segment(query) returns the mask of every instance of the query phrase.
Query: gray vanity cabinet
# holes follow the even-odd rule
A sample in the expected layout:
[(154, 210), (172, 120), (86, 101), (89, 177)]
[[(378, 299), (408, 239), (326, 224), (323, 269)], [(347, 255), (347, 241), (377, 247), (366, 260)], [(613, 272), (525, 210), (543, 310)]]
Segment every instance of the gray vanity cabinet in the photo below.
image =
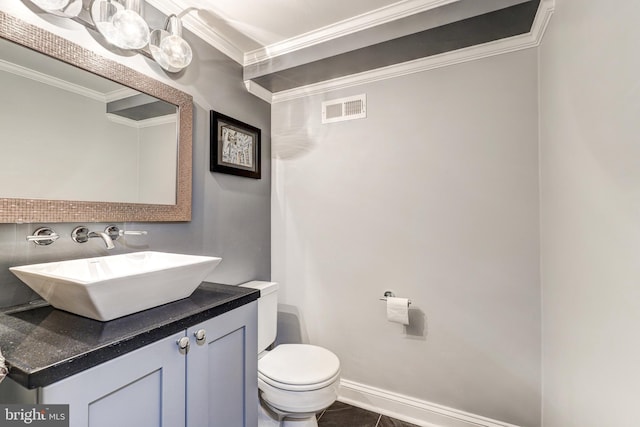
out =
[(180, 354), (175, 342), (184, 336), (184, 332), (171, 336), (45, 387), (40, 390), (39, 401), (44, 404), (62, 403), (70, 405), (70, 427), (90, 427), (135, 426), (141, 427), (162, 426), (184, 426), (186, 380), (184, 374), (185, 358)]
[[(40, 389), (39, 402), (46, 404), (62, 403), (70, 404), (70, 427), (77, 427), (252, 427), (257, 425), (257, 302), (252, 302), (191, 327), (185, 330)], [(189, 344), (187, 351), (180, 350), (178, 342), (186, 337)]]
[[(257, 301), (188, 329), (187, 335), (195, 338), (199, 331), (207, 331), (204, 340), (193, 340), (187, 357), (188, 361), (186, 368), (187, 394), (187, 427), (231, 427), (238, 426), (253, 427), (257, 426), (258, 395), (257, 382)], [(226, 316), (223, 322), (217, 320)]]

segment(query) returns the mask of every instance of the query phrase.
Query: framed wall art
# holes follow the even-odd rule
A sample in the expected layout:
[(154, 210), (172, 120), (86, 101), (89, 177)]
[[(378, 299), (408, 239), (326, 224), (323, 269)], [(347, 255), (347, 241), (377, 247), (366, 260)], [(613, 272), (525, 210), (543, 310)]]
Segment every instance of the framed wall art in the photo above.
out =
[(255, 127), (220, 113), (212, 110), (210, 114), (211, 127), (210, 140), (210, 170), (212, 171), (257, 179), (261, 179), (261, 130)]

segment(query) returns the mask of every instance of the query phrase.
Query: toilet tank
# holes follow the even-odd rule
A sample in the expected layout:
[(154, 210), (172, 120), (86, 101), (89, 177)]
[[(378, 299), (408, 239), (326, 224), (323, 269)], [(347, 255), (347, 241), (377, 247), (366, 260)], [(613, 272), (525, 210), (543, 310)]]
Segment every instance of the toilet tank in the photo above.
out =
[(275, 341), (277, 330), (277, 296), (278, 284), (274, 282), (252, 281), (239, 286), (257, 289), (261, 292), (258, 301), (258, 353), (262, 352)]

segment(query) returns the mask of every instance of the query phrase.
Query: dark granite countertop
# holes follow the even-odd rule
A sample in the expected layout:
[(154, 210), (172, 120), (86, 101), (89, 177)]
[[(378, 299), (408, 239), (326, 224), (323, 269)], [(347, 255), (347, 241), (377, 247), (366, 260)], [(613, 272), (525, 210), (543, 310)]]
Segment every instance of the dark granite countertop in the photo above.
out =
[(10, 369), (9, 376), (18, 383), (30, 389), (45, 386), (151, 343), (255, 300), (260, 296), (257, 290), (247, 288), (203, 282), (190, 297), (107, 322), (101, 322), (56, 309), (43, 302), (29, 304), (0, 310), (0, 347)]

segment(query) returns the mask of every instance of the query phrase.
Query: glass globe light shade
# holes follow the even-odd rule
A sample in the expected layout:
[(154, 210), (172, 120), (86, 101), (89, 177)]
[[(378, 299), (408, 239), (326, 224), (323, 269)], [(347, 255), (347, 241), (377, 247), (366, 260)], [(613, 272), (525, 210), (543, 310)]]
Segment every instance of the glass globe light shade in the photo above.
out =
[(170, 67), (182, 69), (188, 66), (192, 60), (192, 50), (188, 43), (183, 38), (176, 34), (172, 34), (162, 39), (159, 47), (162, 55)]
[(102, 21), (100, 22), (96, 22), (96, 26), (98, 30), (110, 44), (117, 45), (118, 39), (118, 33), (114, 26), (112, 22), (108, 21)]
[(160, 47), (162, 40), (170, 35), (166, 30), (156, 29), (151, 32), (150, 36), (149, 49), (155, 61), (164, 69), (168, 71), (174, 72), (179, 71), (170, 66), (167, 62), (165, 56), (164, 56)]
[(33, 3), (42, 9), (46, 11), (52, 11), (59, 10), (63, 8), (68, 5), (70, 0), (32, 0)]
[(124, 9), (116, 12), (113, 16), (111, 22), (117, 35), (113, 41), (108, 40), (117, 46), (124, 49), (141, 49), (149, 43), (149, 27), (141, 16), (133, 10)]

